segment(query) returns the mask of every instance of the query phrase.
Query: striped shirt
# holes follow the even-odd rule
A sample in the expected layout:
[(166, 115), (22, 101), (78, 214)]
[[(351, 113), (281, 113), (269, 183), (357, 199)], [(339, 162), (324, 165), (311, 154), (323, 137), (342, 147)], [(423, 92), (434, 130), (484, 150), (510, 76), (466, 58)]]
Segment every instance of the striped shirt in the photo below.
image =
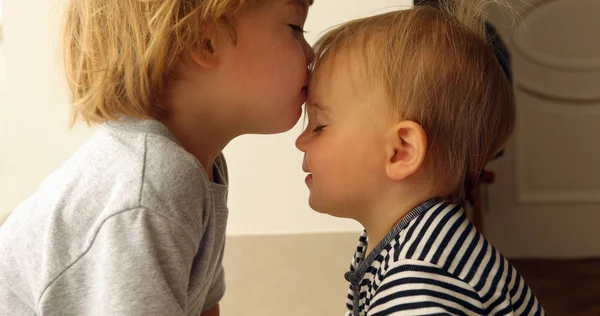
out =
[(344, 277), (351, 283), (347, 301), (347, 316), (418, 315), (546, 315), (538, 301), (524, 280), (507, 260), (485, 239), (469, 221), (462, 207), (458, 205), (429, 200), (408, 213), (371, 252), (365, 259), (365, 253), (368, 241), (366, 231), (360, 238), (350, 269)]

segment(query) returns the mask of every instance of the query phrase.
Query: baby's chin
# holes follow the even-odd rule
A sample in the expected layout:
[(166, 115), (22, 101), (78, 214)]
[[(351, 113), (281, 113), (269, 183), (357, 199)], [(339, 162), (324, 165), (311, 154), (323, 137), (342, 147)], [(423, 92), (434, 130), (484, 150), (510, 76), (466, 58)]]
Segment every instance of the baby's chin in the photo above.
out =
[(311, 196), (308, 201), (309, 207), (313, 210), (318, 213), (327, 215), (339, 218), (343, 218), (347, 219), (352, 217), (342, 211), (337, 210), (336, 208), (330, 207), (327, 206), (322, 203), (318, 203), (318, 201)]

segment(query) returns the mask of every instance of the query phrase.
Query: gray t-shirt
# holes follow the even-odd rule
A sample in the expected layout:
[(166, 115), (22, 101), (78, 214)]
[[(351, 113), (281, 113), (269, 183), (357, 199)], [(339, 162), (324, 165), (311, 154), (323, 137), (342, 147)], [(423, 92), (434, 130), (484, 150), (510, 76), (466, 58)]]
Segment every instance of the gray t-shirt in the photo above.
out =
[(125, 119), (118, 122), (106, 123), (64, 164), (44, 181), (34, 194), (17, 207), (0, 229), (0, 315), (198, 315), (217, 304), (225, 292), (222, 263), (227, 217), (227, 168), (222, 155), (217, 158), (214, 169), (215, 182), (210, 181), (197, 159), (183, 149), (165, 126), (154, 120)]

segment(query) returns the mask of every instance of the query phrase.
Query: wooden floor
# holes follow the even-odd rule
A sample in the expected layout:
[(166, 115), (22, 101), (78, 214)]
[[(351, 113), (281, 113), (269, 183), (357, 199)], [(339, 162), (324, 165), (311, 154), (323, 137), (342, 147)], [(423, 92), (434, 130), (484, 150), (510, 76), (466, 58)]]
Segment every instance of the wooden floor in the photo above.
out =
[(551, 316), (576, 316), (580, 315), (591, 316), (600, 316), (600, 258), (598, 259), (574, 260), (542, 260), (538, 259), (516, 260), (510, 260), (531, 287), (543, 306), (547, 314)]

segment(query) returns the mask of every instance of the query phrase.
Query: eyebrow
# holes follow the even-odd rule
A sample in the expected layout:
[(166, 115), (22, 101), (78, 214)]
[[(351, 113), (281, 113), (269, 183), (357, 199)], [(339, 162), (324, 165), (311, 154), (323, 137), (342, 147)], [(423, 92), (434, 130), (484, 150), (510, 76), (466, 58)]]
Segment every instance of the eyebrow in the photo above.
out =
[(313, 4), (313, 0), (309, 0), (307, 4), (307, 1), (305, 0), (289, 0), (288, 3), (289, 4), (293, 4), (299, 6), (303, 11), (305, 15), (308, 11), (308, 7)]
[(327, 108), (320, 104), (315, 102), (311, 103), (307, 103), (307, 108), (310, 107), (316, 108), (317, 109), (322, 112), (329, 112), (329, 110)]

